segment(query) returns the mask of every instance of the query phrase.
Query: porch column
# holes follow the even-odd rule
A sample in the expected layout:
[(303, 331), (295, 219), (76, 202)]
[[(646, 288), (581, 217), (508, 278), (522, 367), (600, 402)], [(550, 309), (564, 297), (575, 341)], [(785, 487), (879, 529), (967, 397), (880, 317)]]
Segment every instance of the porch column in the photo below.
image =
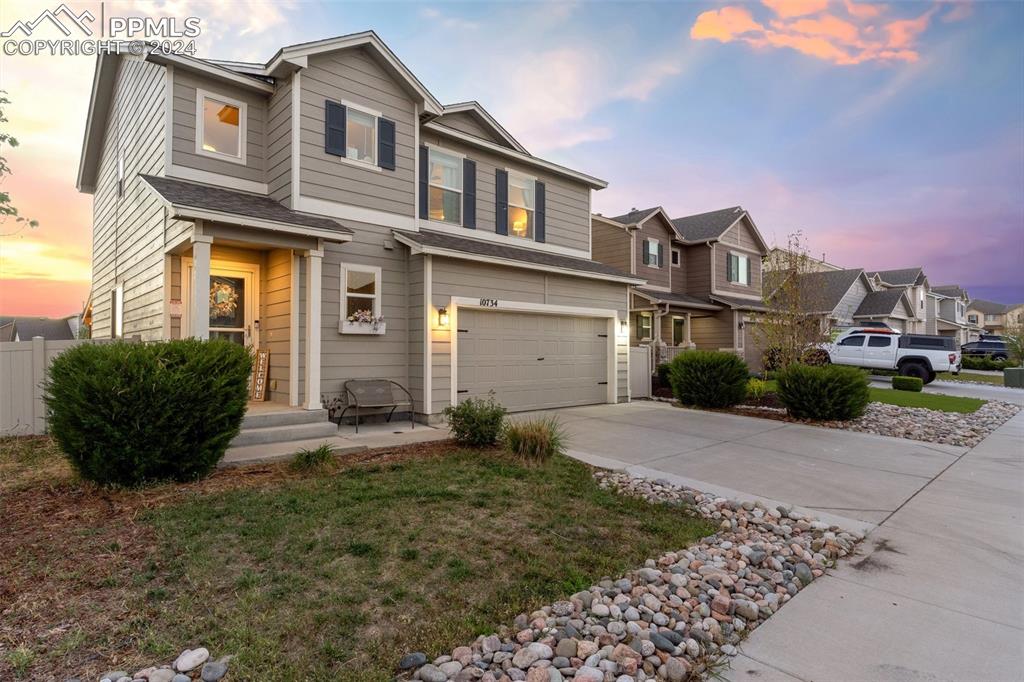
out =
[(685, 327), (684, 342), (687, 347), (692, 347), (691, 326), (691, 313), (686, 311), (685, 316)]
[(192, 306), (190, 324), (190, 335), (195, 338), (202, 339), (209, 339), (209, 318), (210, 268), (212, 236), (197, 234), (191, 237), (193, 256), (191, 289)]
[(306, 272), (306, 310), (305, 365), (305, 397), (304, 408), (308, 410), (321, 409), (320, 392), (321, 359), (322, 265), (323, 249), (307, 251), (306, 256), (307, 263)]

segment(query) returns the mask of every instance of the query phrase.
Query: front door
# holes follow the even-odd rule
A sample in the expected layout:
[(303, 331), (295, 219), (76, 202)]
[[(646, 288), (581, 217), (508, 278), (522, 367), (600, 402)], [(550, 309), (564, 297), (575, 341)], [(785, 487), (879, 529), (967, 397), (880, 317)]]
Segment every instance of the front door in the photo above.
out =
[[(221, 262), (213, 261), (211, 265), (209, 286), (206, 292), (209, 302), (209, 338), (227, 340), (243, 345), (257, 347), (259, 338), (258, 329), (259, 322), (257, 316), (259, 296), (259, 266), (254, 264)], [(189, 260), (183, 274), (183, 284), (192, 282), (191, 262)]]

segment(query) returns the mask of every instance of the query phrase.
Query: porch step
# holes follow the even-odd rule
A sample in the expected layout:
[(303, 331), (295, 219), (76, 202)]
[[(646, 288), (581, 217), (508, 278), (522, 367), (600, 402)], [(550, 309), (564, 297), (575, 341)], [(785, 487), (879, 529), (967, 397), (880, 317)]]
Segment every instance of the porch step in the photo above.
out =
[(245, 416), (241, 427), (243, 431), (250, 429), (328, 422), (328, 413), (327, 409), (311, 410), (292, 408), (272, 411), (250, 411)]
[(316, 438), (303, 440), (250, 445), (237, 447), (233, 446), (227, 450), (218, 467), (223, 468), (290, 459), (296, 452), (302, 449), (315, 449), (325, 443), (332, 445), (336, 456), (341, 456), (363, 452), (369, 448), (365, 445), (354, 445), (346, 439), (335, 436), (326, 438)]
[(296, 441), (338, 436), (338, 425), (326, 420), (326, 415), (322, 421), (309, 422), (252, 428), (243, 426), (243, 428), (231, 443), (232, 448), (245, 446)]

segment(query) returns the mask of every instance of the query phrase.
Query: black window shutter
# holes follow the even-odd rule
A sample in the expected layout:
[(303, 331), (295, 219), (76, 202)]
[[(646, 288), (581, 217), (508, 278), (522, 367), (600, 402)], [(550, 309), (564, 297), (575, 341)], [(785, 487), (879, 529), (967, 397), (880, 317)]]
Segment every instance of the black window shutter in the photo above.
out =
[(347, 116), (346, 107), (339, 103), (328, 100), (325, 103), (325, 153), (346, 157), (346, 120)]
[(664, 252), (664, 245), (660, 243), (658, 245), (658, 266), (660, 267), (665, 265)]
[(545, 184), (541, 182), (535, 182), (535, 227), (534, 231), (535, 237), (535, 241), (543, 243), (546, 239), (546, 214), (545, 199), (546, 191)]
[(733, 279), (733, 258), (732, 254), (727, 254), (726, 273), (727, 281), (732, 283)]
[(419, 150), (419, 217), (422, 219), (428, 219), (429, 158), (429, 149), (424, 145), (420, 145)]
[(463, 227), (476, 229), (476, 166), (475, 161), (468, 159), (463, 159)]
[(396, 166), (396, 144), (395, 140), (396, 130), (395, 122), (384, 118), (378, 118), (378, 165), (382, 168), (388, 170), (395, 170)]
[(642, 242), (642, 263), (645, 265), (649, 265), (649, 240), (645, 239)]
[(508, 235), (508, 175), (507, 171), (500, 169), (496, 169), (495, 178), (495, 233), (503, 235)]
[(747, 261), (746, 278), (746, 284), (749, 286), (751, 283), (751, 276), (752, 278), (751, 269), (751, 261), (748, 257)]

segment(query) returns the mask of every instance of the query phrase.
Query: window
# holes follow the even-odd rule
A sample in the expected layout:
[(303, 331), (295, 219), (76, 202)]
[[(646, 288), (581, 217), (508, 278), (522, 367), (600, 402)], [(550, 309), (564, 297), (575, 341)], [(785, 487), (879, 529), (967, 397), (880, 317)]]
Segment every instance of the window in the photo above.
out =
[(679, 267), (681, 263), (681, 255), (679, 249), (672, 249), (671, 254), (671, 262), (674, 267)]
[(460, 225), (462, 218), (461, 214), (463, 181), (462, 158), (430, 147), (429, 152), (429, 176), (428, 211), (430, 220), (446, 222)]
[(988, 322), (997, 322), (998, 320), (998, 315), (994, 314), (985, 314), (985, 321)]
[(864, 345), (864, 341), (865, 337), (861, 335), (852, 335), (854, 336), (849, 336), (841, 340), (838, 345), (843, 346), (851, 346), (860, 347)]
[(652, 338), (653, 318), (651, 313), (639, 313), (637, 317), (637, 338), (642, 339), (648, 339)]
[(877, 348), (885, 348), (891, 346), (892, 337), (872, 336), (868, 338), (868, 347)]
[(970, 314), (972, 315), (968, 315), (968, 319), (969, 323), (973, 324), (977, 324), (978, 322), (978, 316), (975, 314)]
[(745, 285), (750, 285), (750, 276), (749, 257), (747, 256), (734, 253), (729, 253), (727, 257), (727, 281), (733, 283)]
[(341, 264), (341, 281), (343, 285), (343, 291), (341, 299), (341, 315), (343, 320), (349, 319), (358, 313), (366, 316), (381, 317), (381, 271), (379, 267), (350, 264)]
[(660, 246), (658, 240), (654, 239), (645, 240), (645, 257), (644, 262), (651, 267), (661, 267), (660, 256)]
[(376, 165), (376, 133), (377, 119), (376, 115), (355, 108), (350, 104), (346, 104), (347, 108), (346, 127), (346, 158)]
[(527, 239), (534, 239), (536, 199), (535, 179), (509, 171), (508, 176), (509, 187), (508, 196), (508, 213), (509, 235)]
[(111, 338), (123, 338), (123, 324), (124, 312), (123, 308), (124, 302), (123, 293), (124, 295), (123, 284), (119, 284), (111, 293)]
[(197, 90), (197, 111), (196, 152), (201, 155), (210, 156), (237, 163), (245, 164), (246, 154), (245, 144), (246, 134), (246, 103), (202, 90)]
[(672, 320), (672, 341), (673, 345), (679, 345), (685, 341), (685, 318), (675, 317)]

